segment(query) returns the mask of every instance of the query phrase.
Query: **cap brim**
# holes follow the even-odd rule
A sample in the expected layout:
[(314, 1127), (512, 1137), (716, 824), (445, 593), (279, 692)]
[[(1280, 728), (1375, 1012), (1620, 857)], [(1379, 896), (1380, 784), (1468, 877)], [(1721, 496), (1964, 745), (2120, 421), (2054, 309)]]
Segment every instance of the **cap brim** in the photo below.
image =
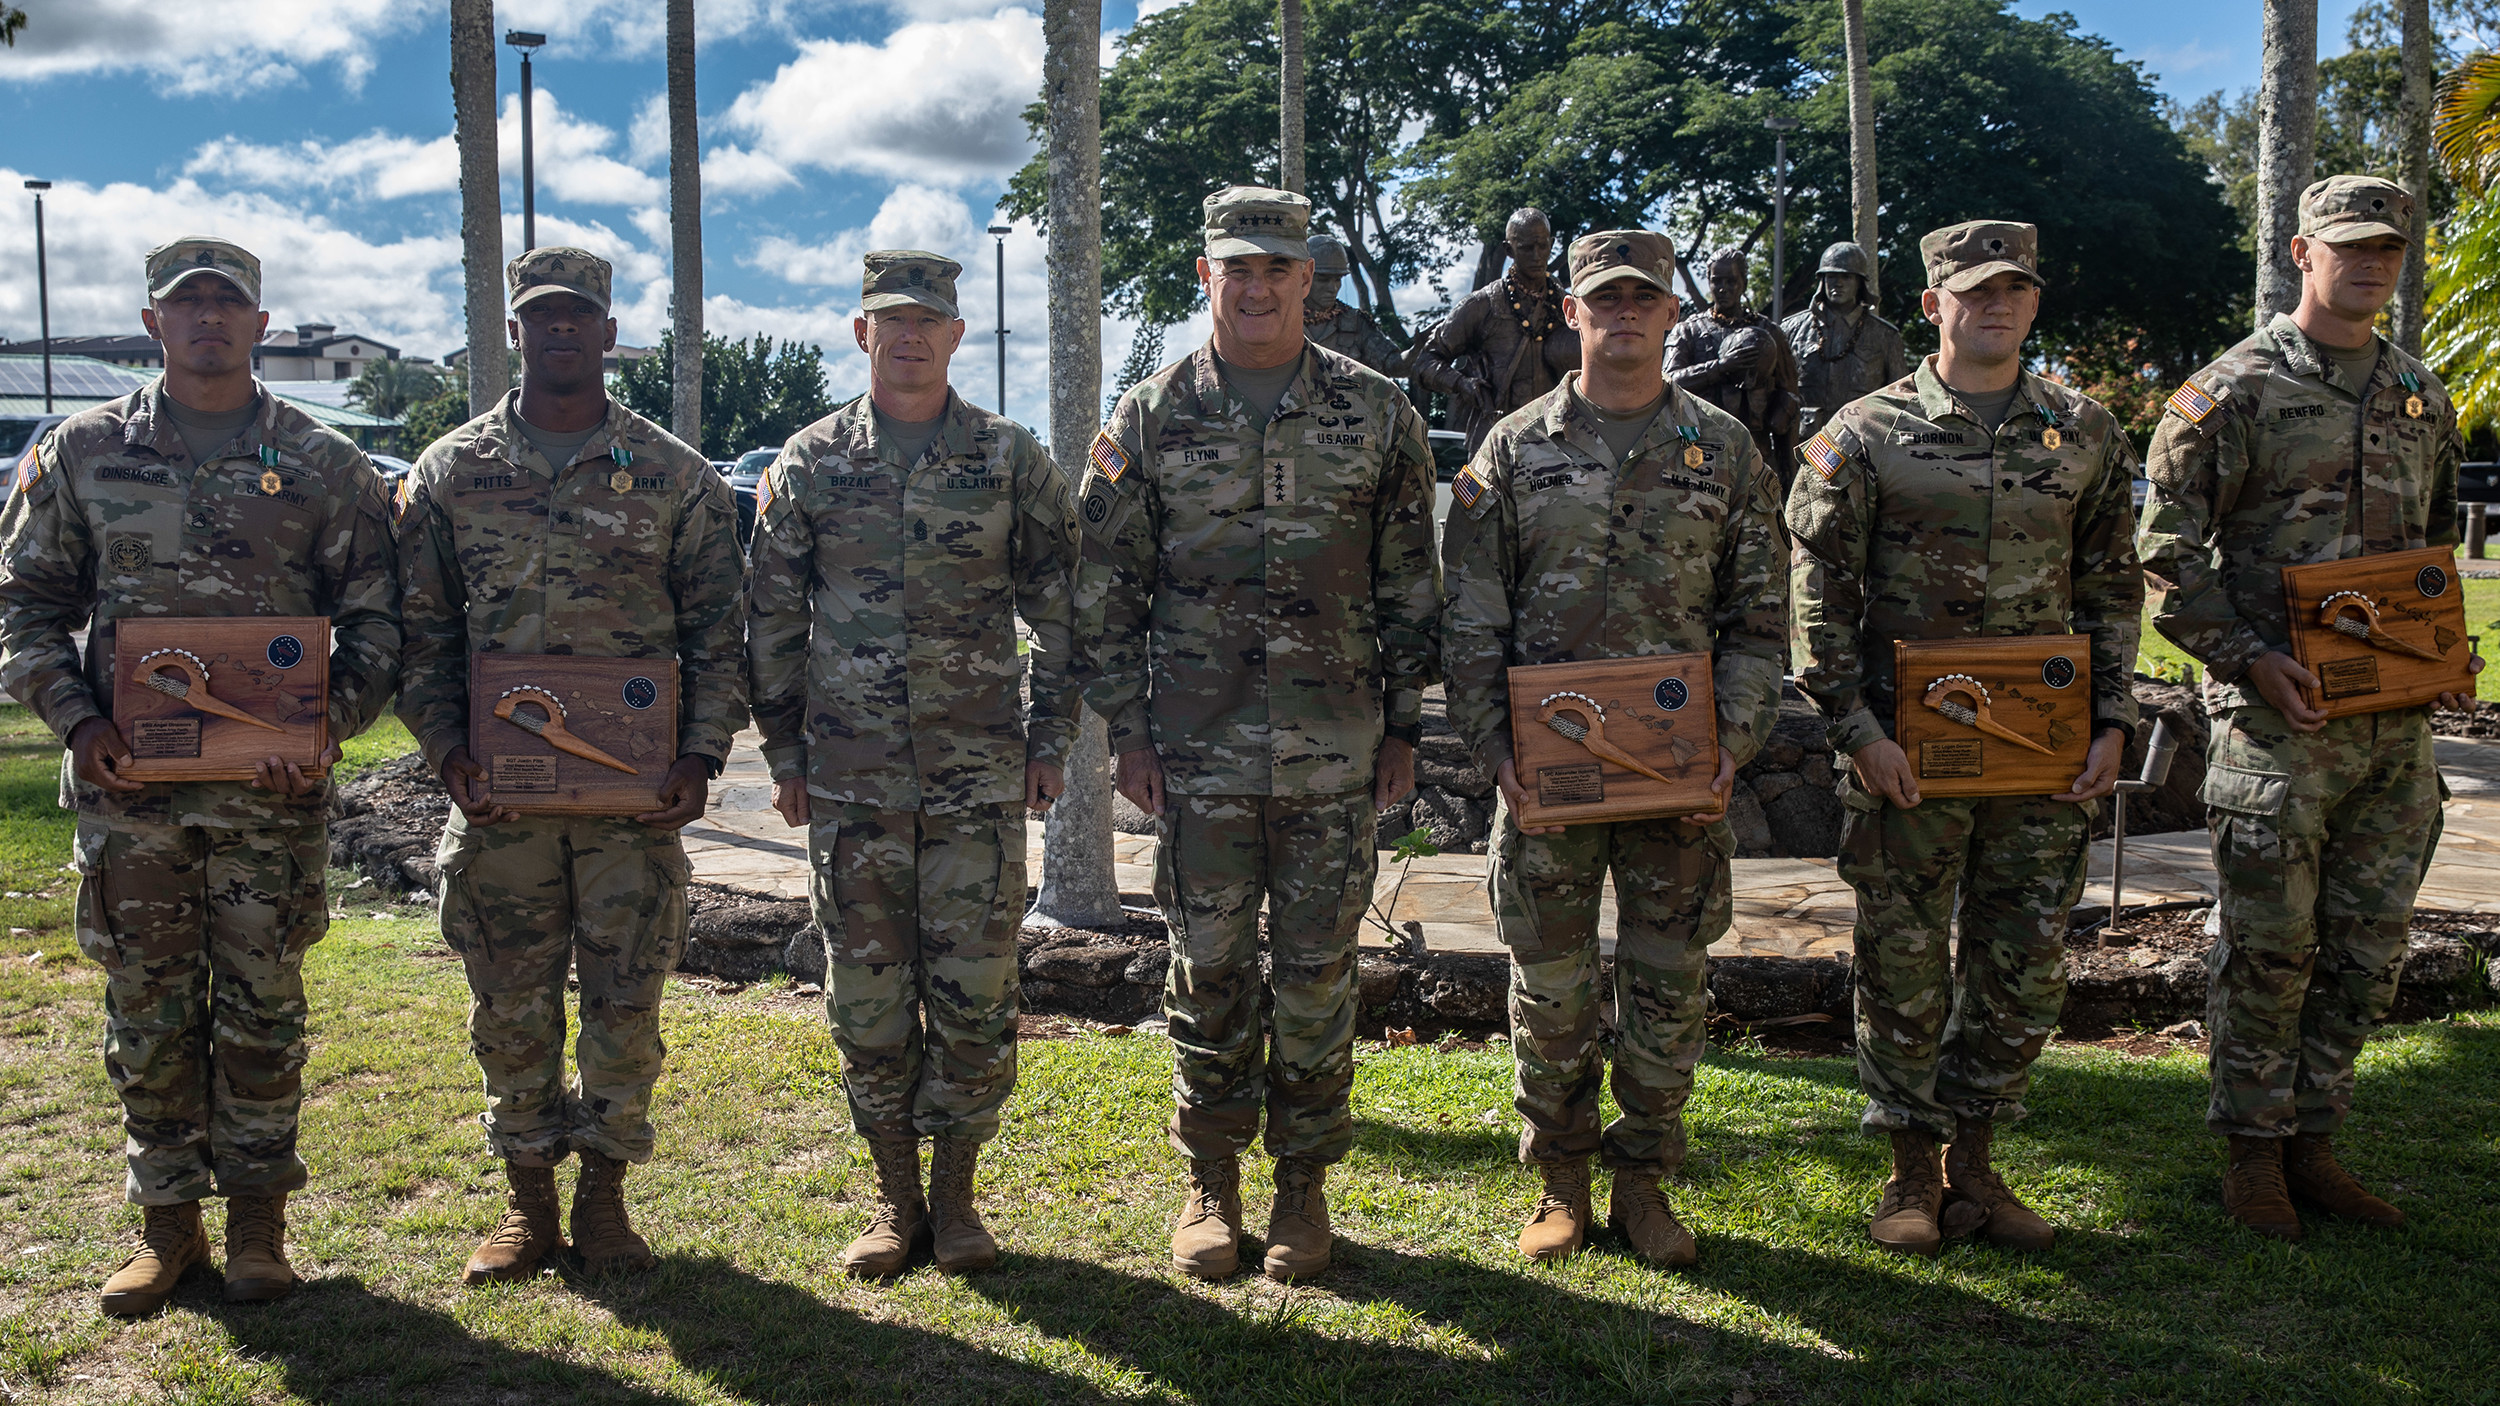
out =
[(2312, 232), (2308, 237), (2332, 244), (2344, 244), (2381, 236), (2394, 236), (2410, 243), (2410, 236), (2404, 231), (2384, 221), (2339, 225)]
[(1210, 261), (1236, 257), (1255, 257), (1263, 255), (1278, 255), (1299, 261), (1310, 261), (1312, 257), (1306, 240), (1292, 239), (1280, 236), (1228, 235), (1207, 241), (1205, 255)]
[(2020, 274), (2036, 286), (2045, 288), (2045, 281), (2034, 271), (2012, 261), (1999, 260), (1955, 272), (1934, 286), (1950, 292), (1964, 292), (1976, 287), (2000, 273), (2009, 272)]
[(1571, 285), (1568, 291), (1576, 298), (1583, 298), (1612, 282), (1627, 279), (1648, 283), (1672, 296), (1674, 291), (1671, 284), (1663, 277), (1649, 271), (1626, 265), (1618, 265), (1592, 271)]
[(168, 296), (185, 282), (203, 275), (217, 277), (227, 282), (256, 304), (259, 300), (258, 290), (247, 285), (231, 271), (218, 268), (189, 267), (179, 270), (171, 277), (149, 290), (150, 299), (161, 299)]
[(921, 306), (940, 313), (951, 319), (960, 319), (962, 315), (957, 307), (931, 291), (911, 292), (889, 291), (864, 296), (861, 305), (863, 312), (872, 312), (909, 305)]
[(609, 306), (606, 301), (585, 290), (551, 283), (533, 285), (512, 296), (508, 307), (515, 311), (530, 303), (548, 296), (563, 294), (579, 297), (591, 302), (603, 313), (607, 312)]

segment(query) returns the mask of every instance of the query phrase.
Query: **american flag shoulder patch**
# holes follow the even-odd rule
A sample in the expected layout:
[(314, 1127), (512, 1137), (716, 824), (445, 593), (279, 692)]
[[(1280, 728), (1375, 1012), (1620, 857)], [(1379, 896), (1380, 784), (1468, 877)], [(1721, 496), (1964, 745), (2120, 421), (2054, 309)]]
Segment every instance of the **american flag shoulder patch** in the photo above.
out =
[(1472, 464), (1462, 470), (1453, 481), (1452, 488), (1453, 497), (1461, 506), (1472, 509), (1486, 491), (1487, 485), (1476, 473)]
[(27, 450), (26, 459), (27, 466), (17, 486), (22, 491), (31, 491), (42, 479), (46, 471), (46, 462), (39, 442)]
[(398, 482), (393, 498), (394, 509), (393, 516), (395, 521), (403, 517), (413, 499), (415, 484), (415, 475), (413, 471), (402, 475)]
[(757, 503), (755, 509), (755, 519), (760, 522), (775, 500), (775, 484), (773, 475), (768, 471), (759, 479), (757, 493)]
[(1100, 472), (1106, 481), (1117, 484), (1129, 466), (1129, 460), (1117, 444), (1105, 431), (1098, 431), (1088, 451), (1088, 458)]
[(2185, 382), (2166, 400), (2167, 408), (2192, 424), (2198, 424), (2215, 409), (2217, 402), (2191, 381)]
[(1832, 479), (1846, 463), (1846, 457), (1835, 443), (1826, 434), (1818, 434), (1801, 449), (1801, 456), (1827, 480)]

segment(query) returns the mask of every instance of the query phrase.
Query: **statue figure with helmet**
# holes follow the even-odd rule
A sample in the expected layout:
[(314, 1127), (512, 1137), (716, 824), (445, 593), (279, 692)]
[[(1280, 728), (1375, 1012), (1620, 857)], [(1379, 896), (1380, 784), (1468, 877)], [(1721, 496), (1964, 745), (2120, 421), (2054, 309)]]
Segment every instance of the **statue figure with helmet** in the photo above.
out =
[(1777, 469), (1784, 487), (1793, 476), (1800, 404), (1797, 361), (1778, 323), (1744, 305), (1749, 263), (1741, 250), (1731, 249), (1718, 254), (1709, 265), (1709, 307), (1680, 321), (1668, 338), (1665, 374), (1676, 385), (1726, 410), (1748, 426), (1764, 459)]
[(1841, 241), (1826, 248), (1818, 265), (1817, 289), (1808, 307), (1785, 320), (1782, 327), (1798, 359), (1803, 407), (1799, 441), (1812, 436), (1840, 408), (1909, 374), (1903, 338), (1896, 326), (1877, 315), (1873, 261), (1867, 250), (1853, 242)]
[(1340, 301), (1340, 289), (1351, 268), (1345, 244), (1330, 235), (1313, 235), (1307, 241), (1314, 263), (1313, 287), (1303, 307), (1306, 338), (1393, 378), (1405, 376), (1409, 357), (1407, 350), (1399, 347), (1368, 312)]

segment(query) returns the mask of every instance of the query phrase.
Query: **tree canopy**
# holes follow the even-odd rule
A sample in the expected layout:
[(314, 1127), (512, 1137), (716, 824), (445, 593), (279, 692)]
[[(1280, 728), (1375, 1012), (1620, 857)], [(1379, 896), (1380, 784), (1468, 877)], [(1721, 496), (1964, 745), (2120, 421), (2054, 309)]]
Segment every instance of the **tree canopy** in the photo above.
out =
[[(703, 341), (703, 453), (713, 460), (730, 460), (751, 449), (777, 448), (799, 430), (830, 413), (834, 407), (825, 386), (821, 347), (788, 341), (777, 344), (762, 334), (740, 341), (707, 333)], [(633, 410), (662, 425), (670, 423), (673, 388), (674, 333), (668, 333), (655, 353), (626, 363), (613, 383), (616, 396)]]

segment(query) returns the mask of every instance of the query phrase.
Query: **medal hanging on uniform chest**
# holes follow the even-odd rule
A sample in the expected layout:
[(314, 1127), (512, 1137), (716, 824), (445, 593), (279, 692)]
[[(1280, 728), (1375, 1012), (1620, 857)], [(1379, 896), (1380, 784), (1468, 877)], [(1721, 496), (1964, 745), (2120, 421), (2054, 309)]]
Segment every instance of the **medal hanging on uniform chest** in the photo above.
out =
[(273, 447), (263, 446), (258, 451), (259, 460), (265, 467), (258, 484), (265, 495), (276, 496), (284, 489), (284, 479), (275, 470), (280, 457)]
[(1682, 463), (1689, 469), (1700, 469), (1707, 457), (1698, 442), (1699, 430), (1697, 425), (1680, 425), (1676, 427), (1678, 435), (1686, 442), (1682, 454)]
[(2062, 447), (2063, 439), (2058, 413), (2034, 400), (2031, 407), (2044, 423), (2040, 438), (2041, 446), (2050, 451), (2057, 451)]
[(2425, 403), (2420, 393), (2419, 379), (2414, 373), (2407, 371), (2398, 374), (2398, 381), (2408, 393), (2404, 406), (2408, 417), (2418, 419), (2423, 418), (2425, 411)]
[(621, 493), (629, 491), (633, 485), (633, 477), (629, 471), (632, 455), (629, 450), (620, 445), (611, 448), (608, 456), (619, 467), (609, 478), (609, 485), (614, 492)]

